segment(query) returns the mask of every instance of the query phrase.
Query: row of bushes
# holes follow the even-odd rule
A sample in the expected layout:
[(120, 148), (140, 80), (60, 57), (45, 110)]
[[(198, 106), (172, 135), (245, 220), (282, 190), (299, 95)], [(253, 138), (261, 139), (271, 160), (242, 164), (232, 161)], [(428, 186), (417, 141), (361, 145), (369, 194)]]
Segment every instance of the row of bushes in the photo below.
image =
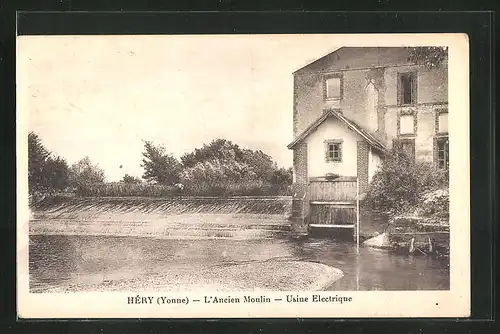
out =
[(287, 195), (291, 194), (291, 187), (280, 187), (255, 181), (236, 183), (219, 181), (215, 183), (207, 183), (187, 184), (182, 191), (173, 186), (143, 183), (128, 183), (120, 182), (92, 184), (80, 184), (75, 191), (76, 195), (88, 197), (125, 197), (129, 196), (150, 197), (168, 197), (184, 195), (193, 196), (270, 196)]
[(411, 215), (433, 218), (437, 220), (447, 220), (449, 216), (448, 172), (444, 169), (437, 168), (432, 162), (416, 161), (401, 148), (395, 147), (385, 158), (380, 169), (375, 174), (370, 185), (363, 205), (372, 211), (382, 213), (388, 216)]
[(448, 188), (444, 188), (425, 192), (421, 196), (421, 200), (415, 209), (415, 213), (420, 216), (434, 218), (438, 220), (449, 220), (449, 192)]

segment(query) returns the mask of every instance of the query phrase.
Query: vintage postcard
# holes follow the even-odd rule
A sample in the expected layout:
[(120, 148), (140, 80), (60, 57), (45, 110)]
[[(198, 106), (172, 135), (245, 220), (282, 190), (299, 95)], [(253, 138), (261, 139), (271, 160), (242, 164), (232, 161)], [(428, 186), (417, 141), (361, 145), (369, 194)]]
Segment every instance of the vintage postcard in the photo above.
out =
[(289, 35), (19, 36), (17, 41), (18, 313), (19, 318), (191, 318), (302, 317), (307, 318), (398, 317), (465, 317), (470, 315), (469, 196), (469, 44), (465, 34), (369, 34), (363, 35), (301, 34)]

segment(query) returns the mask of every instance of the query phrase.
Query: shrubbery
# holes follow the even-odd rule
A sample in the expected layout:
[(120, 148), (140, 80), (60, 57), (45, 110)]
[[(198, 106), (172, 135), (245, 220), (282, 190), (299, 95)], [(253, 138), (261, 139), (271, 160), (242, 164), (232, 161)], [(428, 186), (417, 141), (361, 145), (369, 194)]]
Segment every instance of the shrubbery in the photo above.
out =
[(255, 151), (241, 148), (236, 144), (224, 139), (217, 139), (212, 142), (183, 155), (179, 162), (172, 156), (168, 154), (163, 146), (157, 146), (146, 141), (143, 164), (149, 180), (153, 180), (164, 184), (162, 180), (169, 180), (169, 182), (180, 182), (185, 185), (184, 194), (199, 196), (238, 196), (283, 195), (290, 194), (290, 189), (292, 182), (292, 169), (278, 168), (271, 157), (261, 151)]
[(85, 184), (76, 188), (76, 195), (86, 197), (126, 197), (130, 196), (149, 197), (172, 197), (181, 195), (200, 196), (253, 196), (290, 195), (290, 187), (282, 188), (272, 186), (272, 185), (255, 182), (234, 183), (221, 181), (211, 183), (204, 182), (200, 183), (187, 184), (185, 189), (181, 192), (176, 187), (168, 185), (141, 183), (129, 183), (121, 182)]
[(448, 183), (448, 176), (446, 171), (437, 168), (434, 164), (427, 162), (415, 162), (401, 149), (395, 148), (386, 157), (380, 169), (375, 173), (366, 196), (364, 206), (373, 211), (390, 215), (391, 216), (403, 214), (416, 214), (438, 216), (443, 217), (447, 215), (444, 209), (445, 206), (447, 212), (448, 198), (443, 194), (447, 193)]
[[(117, 196), (166, 197), (182, 195), (205, 196), (236, 196), (287, 195), (291, 193), (292, 169), (278, 168), (272, 158), (261, 151), (243, 149), (231, 142), (223, 139), (218, 139), (182, 156), (179, 162), (164, 146), (145, 141), (142, 163), (144, 170), (142, 179), (126, 174), (120, 182), (106, 182), (104, 170), (92, 163), (89, 157), (85, 157), (69, 167), (63, 159), (54, 156), (44, 147), (39, 136), (30, 132), (29, 161), (29, 176), (30, 194), (34, 196), (39, 193), (43, 196), (64, 192), (84, 196), (108, 197)], [(174, 185), (179, 182), (184, 185), (180, 188)]]
[(174, 186), (158, 185), (143, 183), (134, 183), (113, 182), (109, 183), (89, 183), (80, 185), (76, 190), (76, 195), (80, 196), (97, 197), (124, 197), (129, 196), (152, 197), (165, 197), (172, 196), (176, 193), (176, 189)]
[(441, 220), (449, 220), (449, 193), (448, 189), (437, 189), (439, 190), (429, 191), (425, 193), (421, 196), (421, 202), (417, 209), (417, 214), (421, 216), (428, 217), (432, 217)]

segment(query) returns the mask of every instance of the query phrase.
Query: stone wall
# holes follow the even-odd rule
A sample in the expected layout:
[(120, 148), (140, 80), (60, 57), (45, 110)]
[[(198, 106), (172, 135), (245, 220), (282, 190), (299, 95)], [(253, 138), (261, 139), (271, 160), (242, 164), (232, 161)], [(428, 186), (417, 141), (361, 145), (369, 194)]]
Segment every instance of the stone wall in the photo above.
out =
[(369, 169), (369, 144), (365, 140), (361, 140), (357, 142), (357, 174), (359, 185), (359, 193), (361, 194), (366, 193), (368, 189)]

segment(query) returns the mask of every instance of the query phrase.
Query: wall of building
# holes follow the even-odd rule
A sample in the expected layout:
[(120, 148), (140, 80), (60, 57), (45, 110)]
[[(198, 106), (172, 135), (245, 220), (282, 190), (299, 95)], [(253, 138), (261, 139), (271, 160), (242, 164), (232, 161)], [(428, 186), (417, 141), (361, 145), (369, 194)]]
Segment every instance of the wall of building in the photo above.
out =
[[(308, 151), (308, 177), (322, 177), (329, 173), (334, 173), (343, 176), (356, 176), (357, 166), (357, 141), (363, 138), (351, 130), (342, 122), (332, 116), (323, 122), (316, 131), (310, 134), (306, 139)], [(325, 161), (325, 145), (324, 141), (331, 139), (339, 139), (343, 140), (342, 149), (342, 162), (329, 162)]]
[(293, 151), (293, 183), (306, 184), (308, 183), (308, 151), (307, 142), (302, 142), (295, 147)]
[(398, 73), (404, 72), (417, 71), (417, 104), (448, 102), (448, 68), (446, 63), (444, 63), (437, 68), (430, 70), (422, 66), (412, 65), (387, 67), (385, 71), (386, 99), (386, 104), (390, 106), (397, 105), (397, 87)]
[(368, 178), (370, 183), (375, 173), (381, 165), (382, 163), (382, 159), (379, 154), (375, 153), (371, 148), (370, 150), (369, 155)]
[[(448, 67), (446, 62), (431, 71), (422, 66), (408, 64), (406, 51), (387, 48), (344, 48), (294, 73), (294, 138), (300, 134), (329, 108), (340, 108), (345, 116), (378, 137), (388, 148), (392, 147), (393, 139), (398, 138), (398, 115), (403, 109), (397, 105), (397, 88), (398, 72), (417, 71), (417, 105), (411, 106), (417, 113), (417, 132), (415, 138), (415, 151), (417, 159), (428, 161), (433, 160), (433, 140), (435, 133), (435, 109), (447, 107), (448, 97)], [(335, 166), (324, 161), (324, 147), (314, 142), (315, 148), (309, 148), (309, 162), (312, 154), (321, 156), (321, 163), (311, 167), (309, 176), (319, 176), (329, 172), (347, 175), (348, 169), (341, 166)], [(343, 73), (343, 100), (324, 100), (324, 74)], [(356, 147), (352, 151), (344, 147), (344, 152), (356, 152)], [(370, 176), (375, 172), (370, 167)]]
[(357, 174), (359, 186), (359, 193), (362, 194), (366, 193), (368, 189), (369, 177), (369, 168), (370, 150), (370, 146), (366, 140), (358, 140), (357, 145)]
[(379, 85), (383, 76), (383, 71), (376, 71), (366, 69), (362, 70), (349, 70), (342, 72), (343, 78), (343, 97), (341, 100), (329, 99), (325, 99), (324, 94), (324, 87), (323, 74), (319, 73), (315, 74), (310, 73), (296, 74), (294, 78), (294, 138), (301, 133), (318, 118), (320, 117), (325, 109), (335, 109), (340, 108), (345, 116), (365, 129), (374, 133), (379, 128), (378, 119), (378, 105), (384, 102), (379, 97), (385, 93), (383, 91), (379, 92)]
[[(385, 132), (387, 137), (386, 144), (391, 149), (393, 139), (398, 138), (397, 128), (398, 120), (398, 115), (402, 110), (409, 109), (415, 110), (417, 115), (417, 132), (415, 138), (415, 151), (417, 159), (425, 161), (432, 161), (433, 155), (433, 137), (435, 133), (435, 110), (439, 108), (447, 107), (448, 97), (448, 71), (447, 64), (445, 62), (437, 68), (430, 70), (420, 66), (399, 66), (386, 68), (384, 77), (386, 87), (385, 91), (386, 95)], [(417, 71), (417, 104), (412, 106), (404, 107), (397, 106), (397, 86), (398, 72)]]
[(424, 108), (420, 108), (417, 114), (417, 133), (415, 139), (415, 148), (416, 158), (421, 161), (433, 162), (433, 143), (435, 132), (435, 113), (434, 108), (430, 107), (426, 107)]
[(344, 115), (349, 119), (353, 121), (363, 128), (373, 133), (377, 130), (378, 126), (377, 121), (377, 112), (376, 108), (372, 108), (371, 104), (378, 100), (378, 92), (376, 97), (374, 95), (376, 91), (370, 83), (368, 79), (369, 70), (354, 70), (344, 72), (344, 94), (340, 106)]
[(323, 86), (322, 74), (318, 73), (306, 73), (302, 74), (296, 74), (294, 77), (294, 99), (293, 122), (293, 134), (294, 138), (301, 134), (306, 128), (322, 115), (324, 109)]
[(397, 131), (397, 125), (398, 113), (404, 110), (415, 110), (417, 117), (417, 124), (415, 136), (404, 137), (407, 138), (415, 138), (415, 152), (417, 160), (432, 162), (433, 160), (433, 141), (436, 134), (436, 114), (438, 109), (448, 108), (448, 103), (437, 104), (419, 105), (412, 107), (401, 107), (393, 106), (387, 107), (386, 118), (386, 131), (388, 138), (388, 147), (392, 148), (392, 140), (398, 138)]

